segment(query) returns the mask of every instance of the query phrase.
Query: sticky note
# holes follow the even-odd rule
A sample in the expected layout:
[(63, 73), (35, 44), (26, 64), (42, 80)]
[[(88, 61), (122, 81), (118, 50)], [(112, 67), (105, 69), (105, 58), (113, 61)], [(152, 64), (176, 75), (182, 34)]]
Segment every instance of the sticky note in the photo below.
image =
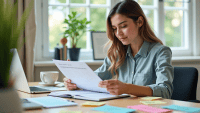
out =
[(140, 111), (152, 113), (163, 113), (171, 111), (171, 110), (159, 108), (149, 106), (145, 105), (137, 105), (133, 106), (127, 106), (127, 108), (136, 109)]
[(63, 110), (58, 113), (82, 113), (82, 111), (67, 111)]
[(146, 105), (153, 104), (166, 104), (166, 102), (158, 101), (141, 101), (139, 102)]
[(117, 113), (121, 113), (134, 112), (135, 110), (136, 109), (132, 109), (126, 108), (118, 107), (106, 105), (103, 106), (94, 108), (92, 110), (100, 111), (105, 112)]
[(190, 107), (181, 106), (175, 105), (170, 105), (169, 106), (165, 106), (161, 107), (164, 108), (174, 110), (188, 112), (200, 112), (200, 108)]
[(140, 99), (148, 101), (155, 100), (162, 99), (162, 97), (143, 97)]
[(88, 102), (90, 101), (83, 103), (82, 106), (87, 107), (97, 107), (107, 104), (104, 102)]

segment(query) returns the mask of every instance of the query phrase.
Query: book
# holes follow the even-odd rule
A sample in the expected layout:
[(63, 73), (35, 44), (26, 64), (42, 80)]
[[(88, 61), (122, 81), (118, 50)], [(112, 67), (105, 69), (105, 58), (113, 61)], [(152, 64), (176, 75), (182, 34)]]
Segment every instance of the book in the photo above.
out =
[(84, 100), (99, 101), (108, 100), (113, 99), (126, 97), (130, 97), (131, 96), (127, 94), (117, 95), (112, 95), (108, 93), (98, 92), (83, 90), (75, 90), (71, 91), (62, 91), (52, 92), (47, 96), (51, 96), (65, 98), (71, 98)]
[[(110, 99), (125, 97), (129, 97), (131, 95), (126, 94), (118, 95), (112, 95), (104, 88), (98, 87), (99, 82), (103, 80), (99, 77), (99, 76), (95, 74), (91, 68), (84, 62), (69, 61), (53, 60), (53, 61), (58, 68), (63, 74), (63, 75), (69, 79), (71, 79), (72, 83), (74, 83), (76, 84), (78, 88), (83, 89), (79, 91), (75, 91), (71, 92), (72, 91), (67, 91), (63, 93), (62, 92), (56, 93), (52, 93), (50, 94), (51, 96), (70, 97), (78, 99), (92, 100), (97, 101), (105, 100)], [(94, 95), (99, 95), (97, 96)]]

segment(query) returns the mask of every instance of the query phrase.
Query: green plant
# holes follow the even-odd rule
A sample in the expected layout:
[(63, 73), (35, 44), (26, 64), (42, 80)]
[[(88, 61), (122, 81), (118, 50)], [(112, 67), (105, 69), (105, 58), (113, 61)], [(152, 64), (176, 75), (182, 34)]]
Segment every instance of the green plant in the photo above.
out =
[(25, 27), (25, 23), (29, 14), (30, 10), (31, 11), (34, 1), (33, 2), (29, 4), (29, 6), (25, 11), (22, 16), (19, 22), (18, 21), (17, 16), (18, 2), (15, 2), (15, 4), (12, 4), (13, 1), (11, 0), (0, 0), (0, 16), (1, 14), (0, 21), (0, 52), (1, 56), (0, 57), (0, 67), (1, 65), (0, 72), (0, 88), (4, 88), (9, 86), (9, 81), (10, 77), (9, 75), (10, 67), (12, 59), (12, 54), (10, 51), (10, 49), (19, 47), (18, 46), (18, 39), (22, 34)]
[(77, 12), (72, 12), (71, 16), (70, 14), (68, 15), (69, 19), (65, 19), (64, 22), (66, 25), (67, 23), (67, 27), (63, 27), (66, 28), (65, 32), (63, 33), (65, 38), (69, 37), (71, 38), (70, 42), (71, 40), (71, 44), (72, 48), (76, 48), (77, 44), (79, 40), (84, 34), (85, 33), (87, 28), (87, 24), (91, 23), (91, 21), (87, 21), (87, 19), (86, 18), (82, 19), (78, 19), (78, 17), (81, 15), (77, 15)]

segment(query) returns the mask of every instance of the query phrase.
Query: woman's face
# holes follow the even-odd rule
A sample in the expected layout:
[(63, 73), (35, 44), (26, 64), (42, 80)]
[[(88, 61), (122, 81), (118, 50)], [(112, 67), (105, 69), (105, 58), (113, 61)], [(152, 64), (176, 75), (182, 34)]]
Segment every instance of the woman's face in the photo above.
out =
[(138, 23), (134, 23), (132, 19), (120, 14), (116, 14), (112, 16), (111, 19), (112, 28), (115, 35), (122, 43), (123, 45), (127, 45), (135, 43), (137, 43), (137, 41), (140, 37), (138, 33), (139, 29), (139, 27)]

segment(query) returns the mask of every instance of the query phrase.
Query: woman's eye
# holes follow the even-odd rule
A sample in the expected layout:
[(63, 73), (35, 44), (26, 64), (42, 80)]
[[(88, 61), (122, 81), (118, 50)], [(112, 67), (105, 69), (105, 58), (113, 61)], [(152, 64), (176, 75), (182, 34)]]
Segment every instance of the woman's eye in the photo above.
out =
[(124, 28), (128, 25), (124, 25), (124, 26), (121, 27)]
[(113, 28), (113, 31), (116, 31), (116, 28)]

